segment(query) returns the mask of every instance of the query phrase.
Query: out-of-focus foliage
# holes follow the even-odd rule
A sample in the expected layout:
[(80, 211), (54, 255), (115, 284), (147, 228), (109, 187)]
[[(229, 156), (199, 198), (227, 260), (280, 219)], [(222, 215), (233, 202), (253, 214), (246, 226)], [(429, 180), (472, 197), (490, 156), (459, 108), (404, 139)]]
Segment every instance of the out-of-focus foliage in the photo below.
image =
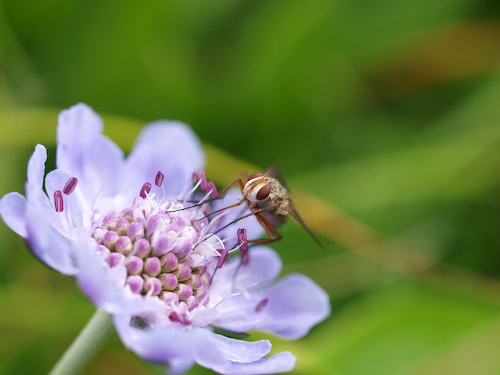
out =
[[(108, 135), (129, 150), (142, 124), (158, 118), (179, 119), (189, 123), (208, 147), (208, 173), (222, 186), (245, 168), (278, 164), (291, 184), (298, 210), (328, 244), (325, 252), (316, 245), (302, 228), (290, 222), (281, 230), (285, 239), (275, 245), (285, 263), (284, 272), (306, 272), (331, 294), (333, 311), (331, 318), (314, 329), (308, 337), (292, 343), (273, 338), (274, 351), (291, 350), (299, 357), (294, 374), (492, 374), (500, 372), (500, 240), (500, 50), (500, 8), (494, 0), (453, 0), (408, 2), (348, 0), (276, 1), (98, 1), (54, 0), (40, 2), (3, 0), (0, 5), (0, 194), (23, 190), (26, 162), (36, 142), (49, 145), (49, 164), (53, 166), (57, 111), (83, 100), (104, 116)], [(42, 267), (28, 252), (25, 245), (2, 224), (0, 228), (0, 373), (46, 373), (90, 317), (94, 309), (71, 280)], [(140, 374), (155, 371), (125, 350), (115, 335), (86, 370), (90, 374)], [(207, 373), (200, 367), (189, 373)]]

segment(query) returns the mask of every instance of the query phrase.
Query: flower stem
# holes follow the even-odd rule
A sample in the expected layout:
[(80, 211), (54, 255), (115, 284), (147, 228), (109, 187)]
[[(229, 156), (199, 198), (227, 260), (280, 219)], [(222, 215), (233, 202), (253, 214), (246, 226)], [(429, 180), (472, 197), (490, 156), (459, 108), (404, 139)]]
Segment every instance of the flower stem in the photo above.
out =
[(49, 375), (67, 375), (80, 373), (83, 368), (103, 344), (112, 331), (112, 322), (111, 315), (101, 310), (97, 310), (90, 320), (56, 364), (51, 371)]

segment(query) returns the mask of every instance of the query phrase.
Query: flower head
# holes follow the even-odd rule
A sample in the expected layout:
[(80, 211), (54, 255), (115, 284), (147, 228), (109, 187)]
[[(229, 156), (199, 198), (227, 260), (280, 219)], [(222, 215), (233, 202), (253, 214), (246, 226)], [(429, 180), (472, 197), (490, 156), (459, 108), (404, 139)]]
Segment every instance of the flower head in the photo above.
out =
[[(195, 135), (184, 124), (173, 122), (155, 122), (143, 130), (131, 154), (125, 159), (122, 151), (102, 134), (102, 121), (88, 106), (80, 104), (60, 113), (58, 130), (57, 169), (45, 175), (46, 148), (38, 144), (28, 164), (28, 179), (25, 187), (26, 197), (14, 192), (5, 195), (0, 202), (0, 213), (8, 226), (27, 241), (32, 252), (54, 270), (75, 278), (83, 291), (97, 307), (113, 315), (114, 324), (124, 344), (146, 360), (167, 365), (171, 373), (183, 373), (195, 362), (223, 374), (263, 374), (287, 371), (294, 367), (295, 357), (286, 351), (266, 358), (272, 346), (266, 339), (252, 342), (233, 339), (214, 333), (213, 326), (240, 333), (261, 329), (293, 340), (305, 335), (311, 327), (329, 315), (328, 296), (313, 282), (303, 275), (290, 275), (276, 282), (281, 268), (280, 258), (267, 247), (248, 248), (247, 231), (255, 238), (262, 230), (252, 217), (239, 222), (239, 228), (225, 227), (239, 211), (225, 210), (212, 218), (210, 205), (190, 203), (194, 199), (200, 203), (217, 196), (215, 185), (199, 172), (204, 163), (204, 155)], [(237, 198), (232, 192), (222, 200), (214, 202), (214, 210)]]

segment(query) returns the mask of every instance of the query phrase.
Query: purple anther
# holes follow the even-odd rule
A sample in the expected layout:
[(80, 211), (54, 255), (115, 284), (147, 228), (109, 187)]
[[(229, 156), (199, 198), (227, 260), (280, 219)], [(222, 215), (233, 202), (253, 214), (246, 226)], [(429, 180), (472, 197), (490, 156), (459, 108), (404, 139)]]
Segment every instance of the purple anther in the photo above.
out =
[(54, 192), (54, 204), (56, 212), (62, 212), (64, 208), (64, 206), (62, 194), (60, 190), (58, 190)]
[(159, 276), (160, 281), (162, 282), (163, 288), (164, 290), (171, 291), (175, 290), (178, 284), (178, 280), (176, 276), (174, 274), (170, 273), (164, 273)]
[(190, 280), (191, 276), (191, 269), (187, 264), (183, 263), (180, 263), (174, 273), (180, 281), (183, 281)]
[(130, 288), (133, 293), (139, 293), (141, 292), (143, 287), (144, 281), (142, 277), (138, 275), (132, 275), (127, 278), (127, 284)]
[(125, 258), (123, 254), (114, 252), (110, 254), (107, 260), (110, 267), (114, 267), (126, 259)]
[(197, 297), (193, 296), (190, 296), (185, 302), (187, 306), (189, 311), (191, 311), (199, 306), (199, 301)]
[(142, 186), (142, 187), (139, 194), (141, 198), (145, 199), (147, 195), (151, 191), (151, 187), (152, 187), (151, 183), (147, 182)]
[(260, 312), (267, 304), (269, 300), (268, 298), (264, 298), (264, 299), (260, 301), (257, 305), (255, 309), (256, 312)]
[(218, 196), (218, 192), (216, 187), (214, 183), (215, 182), (210, 181), (207, 185), (207, 189), (206, 193), (210, 192), (210, 196), (213, 200), (214, 199)]
[(202, 223), (198, 220), (191, 220), (191, 224), (197, 232), (202, 232), (200, 231), (204, 228), (203, 227)]
[(248, 247), (247, 232), (245, 228), (241, 228), (237, 230), (238, 244), (240, 246), (240, 250), (242, 257), (242, 265), (245, 265), (249, 263)]
[(197, 289), (202, 286), (203, 283), (202, 278), (200, 275), (196, 274), (192, 274), (191, 279), (185, 283), (191, 286), (193, 290)]
[(66, 183), (63, 189), (63, 191), (65, 195), (69, 195), (73, 192), (76, 187), (78, 183), (78, 179), (74, 177), (71, 177)]
[(155, 185), (159, 187), (162, 185), (164, 178), (164, 174), (160, 171), (159, 170), (155, 178)]
[(107, 231), (104, 235), (103, 240), (103, 244), (111, 250), (115, 250), (114, 249), (115, 244), (119, 237), (119, 236), (116, 232), (112, 231)]
[(202, 170), (197, 173), (196, 173), (193, 175), (193, 179), (195, 184), (196, 180), (200, 181), (200, 186), (203, 191), (206, 191), (207, 187), (207, 181), (205, 173), (203, 170)]
[(164, 301), (167, 305), (176, 305), (179, 303), (179, 299), (176, 293), (164, 291), (159, 295), (160, 300)]
[(130, 238), (126, 236), (120, 236), (115, 243), (115, 249), (116, 251), (121, 253), (126, 256), (128, 256), (132, 251), (133, 247), (132, 242)]
[(136, 256), (132, 256), (127, 262), (127, 267), (126, 265), (129, 274), (133, 275), (137, 275), (143, 272), (143, 267), (144, 263), (143, 259)]
[(133, 249), (134, 255), (144, 259), (150, 255), (150, 245), (148, 240), (144, 239), (140, 239), (136, 241), (135, 241)]
[(178, 263), (178, 259), (175, 254), (174, 254), (170, 252), (161, 257), (162, 271), (165, 272), (171, 272), (177, 269)]
[(157, 256), (161, 256), (167, 253), (169, 248), (170, 243), (169, 238), (165, 235), (164, 235), (156, 233), (154, 234), (151, 242), (152, 250), (152, 255)]
[(217, 268), (221, 268), (226, 260), (228, 256), (229, 253), (227, 249), (217, 249), (217, 250), (220, 254), (220, 256), (217, 261)]
[(174, 292), (178, 295), (180, 300), (185, 300), (192, 296), (193, 295), (193, 291), (191, 287), (189, 285), (181, 283), (180, 282)]
[(158, 275), (161, 271), (161, 264), (159, 258), (155, 257), (150, 257), (145, 260), (144, 265), (144, 272), (145, 272), (150, 276), (154, 276)]
[(121, 218), (117, 220), (115, 227), (116, 232), (120, 235), (122, 236), (127, 235), (129, 225), (129, 221), (128, 220), (124, 218)]
[(106, 247), (102, 245), (98, 245), (96, 249), (99, 254), (105, 259), (107, 259), (108, 258), (110, 254), (110, 250)]
[(152, 277), (151, 278), (147, 278), (144, 284), (144, 289), (146, 293), (155, 296), (159, 295), (162, 290), (162, 285), (160, 280), (156, 278)]
[(194, 295), (200, 300), (202, 300), (206, 295), (208, 291), (208, 289), (208, 288), (204, 285), (194, 291)]
[(131, 239), (135, 239), (135, 240), (144, 238), (144, 227), (141, 223), (137, 222), (131, 222), (127, 229), (127, 234)]

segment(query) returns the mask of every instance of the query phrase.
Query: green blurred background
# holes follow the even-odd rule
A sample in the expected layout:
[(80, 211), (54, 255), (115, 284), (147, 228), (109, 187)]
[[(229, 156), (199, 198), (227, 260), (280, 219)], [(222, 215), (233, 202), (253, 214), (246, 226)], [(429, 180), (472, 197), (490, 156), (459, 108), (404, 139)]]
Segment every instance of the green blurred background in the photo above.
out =
[[(114, 1), (49, 0), (44, 2), (0, 0), (0, 194), (24, 189), (26, 163), (36, 143), (45, 143), (49, 149), (49, 166), (54, 166), (57, 111), (83, 101), (105, 117), (106, 133), (129, 151), (141, 125), (158, 118), (178, 119), (190, 124), (208, 148), (209, 173), (221, 186), (252, 165), (264, 168), (271, 163), (280, 167), (296, 193), (296, 207), (327, 244), (326, 252), (317, 246), (302, 228), (289, 222), (281, 231), (285, 238), (274, 246), (285, 261), (284, 273), (301, 272), (313, 277), (332, 297), (332, 316), (300, 341), (288, 342), (273, 338), (274, 351), (291, 350), (299, 357), (294, 374), (500, 374), (500, 146), (500, 6), (496, 0), (427, 0), (408, 2), (393, 0), (310, 0)], [(0, 374), (46, 373), (95, 311), (71, 280), (47, 269), (32, 257), (20, 239), (2, 224), (0, 228)], [(89, 374), (150, 374), (156, 371), (125, 350), (115, 334), (85, 371)], [(205, 369), (193, 368), (189, 374), (207, 374)]]

